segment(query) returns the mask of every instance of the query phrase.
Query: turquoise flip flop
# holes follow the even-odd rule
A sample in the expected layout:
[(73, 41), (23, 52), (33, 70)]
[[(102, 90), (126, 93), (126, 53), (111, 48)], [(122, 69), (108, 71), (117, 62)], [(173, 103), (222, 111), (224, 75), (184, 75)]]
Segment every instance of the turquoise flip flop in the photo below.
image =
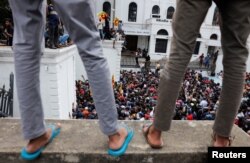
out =
[(128, 134), (122, 146), (120, 146), (122, 147), (116, 150), (109, 149), (108, 152), (109, 155), (116, 157), (118, 157), (122, 155), (126, 152), (128, 146), (134, 135), (134, 133), (133, 129), (128, 127), (129, 126), (125, 126), (123, 127), (127, 130)]
[(32, 153), (28, 153), (26, 150), (26, 148), (23, 148), (21, 152), (21, 158), (25, 160), (33, 160), (40, 156), (40, 155), (45, 148), (46, 146), (47, 145), (52, 142), (54, 138), (58, 136), (60, 134), (61, 128), (56, 129), (56, 126), (54, 125), (47, 125), (49, 126), (47, 127), (52, 129), (52, 133), (49, 141), (46, 145), (40, 148), (36, 151)]

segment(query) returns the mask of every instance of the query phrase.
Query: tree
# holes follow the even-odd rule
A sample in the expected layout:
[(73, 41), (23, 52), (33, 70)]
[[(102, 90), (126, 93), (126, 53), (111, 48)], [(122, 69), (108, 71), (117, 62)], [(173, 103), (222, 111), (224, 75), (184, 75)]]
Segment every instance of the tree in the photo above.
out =
[(5, 8), (9, 8), (9, 5), (8, 0), (1, 0), (0, 3), (0, 7), (3, 8), (1, 7)]
[(12, 18), (12, 15), (11, 10), (9, 5), (8, 0), (1, 0), (0, 3), (0, 24), (3, 24), (6, 18)]

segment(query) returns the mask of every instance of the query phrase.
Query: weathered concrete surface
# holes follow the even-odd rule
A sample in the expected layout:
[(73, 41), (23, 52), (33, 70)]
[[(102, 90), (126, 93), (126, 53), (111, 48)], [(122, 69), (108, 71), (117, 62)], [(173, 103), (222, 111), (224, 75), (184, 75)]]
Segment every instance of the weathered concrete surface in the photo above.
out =
[[(143, 123), (147, 123), (149, 122), (131, 121), (122, 121), (135, 129), (135, 135), (125, 155), (121, 157), (117, 158), (112, 157), (107, 154), (107, 138), (99, 130), (97, 121), (77, 120), (59, 120), (62, 124), (62, 131), (58, 138), (57, 138), (48, 146), (39, 159), (32, 162), (41, 163), (75, 163), (79, 162), (84, 163), (111, 163), (115, 162), (124, 163), (203, 163), (206, 162), (207, 148), (210, 144), (211, 140), (211, 132), (212, 122), (204, 121), (173, 121), (171, 131), (164, 134), (164, 140), (165, 144), (163, 150), (153, 150), (146, 144), (143, 136), (141, 130)], [(22, 138), (20, 127), (20, 121), (12, 119), (0, 119), (0, 163), (21, 163), (26, 162), (19, 158), (21, 148), (25, 146), (26, 142)], [(250, 146), (250, 137), (240, 129), (236, 125), (233, 129), (233, 134), (237, 136), (232, 146)], [(54, 120), (50, 120), (46, 122), (59, 122)]]

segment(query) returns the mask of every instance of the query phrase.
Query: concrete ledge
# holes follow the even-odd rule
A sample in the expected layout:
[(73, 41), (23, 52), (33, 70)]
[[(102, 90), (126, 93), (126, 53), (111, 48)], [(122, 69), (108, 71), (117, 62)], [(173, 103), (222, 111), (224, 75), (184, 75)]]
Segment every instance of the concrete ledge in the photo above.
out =
[[(164, 133), (164, 140), (165, 144), (163, 150), (153, 150), (146, 144), (141, 131), (142, 125), (147, 122), (135, 121), (122, 121), (135, 129), (135, 136), (126, 153), (124, 156), (117, 158), (113, 158), (107, 154), (107, 138), (102, 135), (98, 127), (98, 121), (78, 120), (59, 120), (62, 124), (62, 131), (60, 135), (52, 144), (48, 146), (39, 159), (34, 162), (39, 163), (75, 163), (79, 162), (84, 163), (114, 163), (112, 162), (126, 163), (202, 163), (206, 162), (207, 148), (211, 141), (212, 123), (211, 121), (173, 121), (171, 131)], [(22, 139), (19, 120), (11, 119), (0, 119), (0, 163), (20, 163), (24, 162), (19, 157), (21, 148), (25, 146), (26, 142)], [(240, 129), (236, 125), (233, 129), (233, 134), (237, 137), (233, 143), (233, 146), (250, 146), (250, 137)], [(46, 122), (59, 122), (56, 120), (49, 120)]]

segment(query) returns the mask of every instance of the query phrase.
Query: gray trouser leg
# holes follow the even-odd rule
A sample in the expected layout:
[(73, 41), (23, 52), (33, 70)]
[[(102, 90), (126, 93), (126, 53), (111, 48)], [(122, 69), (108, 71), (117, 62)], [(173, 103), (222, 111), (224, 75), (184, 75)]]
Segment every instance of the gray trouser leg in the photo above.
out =
[(17, 92), (20, 108), (22, 123), (23, 134), (25, 139), (32, 139), (40, 136), (45, 133), (44, 117), (40, 93), (40, 83), (39, 78), (40, 64), (40, 60), (42, 53), (41, 47), (44, 33), (44, 28), (43, 9), (42, 0), (9, 0), (10, 5), (13, 13), (14, 25), (14, 53), (16, 78)]
[(100, 38), (95, 22), (94, 15), (94, 5), (92, 0), (54, 0), (55, 8), (59, 14), (62, 20), (72, 39), (76, 44), (80, 55), (86, 69), (90, 84), (93, 94), (93, 96), (99, 119), (99, 122), (102, 132), (107, 135), (111, 135), (117, 132), (117, 112), (115, 104), (114, 95), (111, 82), (111, 76), (108, 64), (103, 54)]
[(227, 137), (230, 136), (236, 114), (239, 108), (242, 96), (244, 82), (246, 69), (246, 63), (249, 53), (246, 44), (250, 31), (250, 1), (239, 1), (229, 0), (222, 5), (221, 12), (222, 23), (221, 27), (222, 39), (222, 48), (224, 56), (223, 61), (224, 70), (222, 90), (220, 99), (220, 103), (218, 111), (217, 111), (215, 123), (213, 128), (215, 132), (219, 135)]
[(179, 0), (177, 4), (177, 8), (175, 13), (173, 22), (172, 26), (173, 30), (173, 38), (171, 46), (171, 51), (168, 63), (167, 64), (161, 75), (159, 89), (159, 97), (156, 109), (155, 114), (154, 126), (160, 130), (165, 131), (170, 129), (171, 121), (173, 116), (173, 112), (175, 107), (175, 102), (178, 96), (179, 91), (186, 68), (189, 62), (193, 52), (197, 36), (198, 36), (200, 27), (206, 15), (208, 10), (211, 5), (211, 0)]

